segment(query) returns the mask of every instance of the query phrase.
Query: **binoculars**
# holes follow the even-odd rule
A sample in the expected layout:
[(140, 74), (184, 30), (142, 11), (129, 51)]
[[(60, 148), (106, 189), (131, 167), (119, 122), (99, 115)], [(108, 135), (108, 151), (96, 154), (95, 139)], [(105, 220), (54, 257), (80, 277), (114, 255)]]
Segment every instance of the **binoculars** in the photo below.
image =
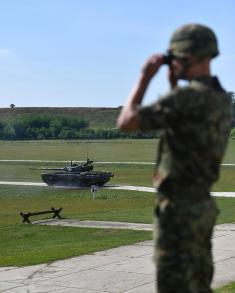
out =
[(163, 64), (170, 65), (173, 58), (173, 55), (171, 54), (166, 54), (164, 55), (163, 56)]

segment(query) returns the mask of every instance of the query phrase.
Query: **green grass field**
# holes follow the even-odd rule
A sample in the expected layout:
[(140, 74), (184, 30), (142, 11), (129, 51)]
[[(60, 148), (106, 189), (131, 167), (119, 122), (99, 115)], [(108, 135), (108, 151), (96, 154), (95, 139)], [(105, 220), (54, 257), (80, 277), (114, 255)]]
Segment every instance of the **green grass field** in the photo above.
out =
[[(47, 262), (118, 246), (152, 238), (151, 232), (137, 231), (59, 227), (43, 227), (22, 224), (19, 212), (46, 210), (52, 206), (57, 207), (63, 207), (63, 213), (66, 218), (81, 219), (120, 221), (152, 223), (153, 219), (154, 194), (134, 191), (101, 190), (97, 191), (97, 199), (93, 201), (89, 190), (68, 189), (44, 187), (14, 186), (0, 185), (0, 231), (2, 239), (0, 246), (0, 266), (15, 265), (19, 266)], [(133, 161), (152, 162), (155, 156), (157, 140), (118, 140), (116, 141), (44, 141), (0, 142), (0, 159), (53, 160), (85, 160), (87, 152), (90, 158), (99, 161)], [(146, 186), (151, 186), (151, 178), (153, 171), (153, 165), (98, 164), (95, 169), (112, 171), (116, 174), (110, 183)], [(41, 182), (40, 171), (29, 169), (33, 167), (64, 167), (63, 163), (0, 162), (0, 181), (24, 181)], [(216, 198), (220, 211), (217, 223), (235, 222), (235, 199), (231, 198)], [(220, 180), (214, 187), (214, 191), (235, 191), (235, 167), (222, 167)], [(235, 163), (235, 141), (230, 141), (224, 162), (229, 163)]]
[(233, 282), (221, 288), (216, 289), (215, 292), (216, 293), (234, 293), (235, 291), (235, 282)]
[[(123, 162), (130, 161), (153, 162), (156, 155), (156, 151), (158, 140), (119, 140), (81, 141), (0, 141), (0, 159), (18, 160), (22, 159), (29, 160), (85, 160), (87, 155), (91, 158), (97, 161), (118, 161)], [(123, 184), (145, 186), (152, 186), (153, 165), (136, 165), (114, 164), (95, 164), (96, 170), (108, 170), (113, 172), (116, 176), (111, 181), (115, 184)], [(64, 167), (66, 163), (49, 163), (11, 162), (0, 162), (0, 180), (19, 181), (30, 181), (41, 182), (40, 171), (29, 169), (33, 167)], [(221, 169), (221, 175), (220, 179), (215, 185), (213, 191), (235, 191), (235, 166), (223, 166)], [(235, 140), (230, 140), (224, 159), (224, 163), (235, 163)]]
[[(44, 140), (40, 141), (0, 141), (0, 159), (26, 159), (51, 160), (86, 160), (87, 154), (89, 158), (98, 161), (145, 161), (152, 162), (155, 156), (157, 140), (92, 140), (88, 141), (82, 140), (72, 140), (66, 141), (58, 140), (54, 140), (47, 141)], [(135, 150), (133, 153), (133, 146)]]
[(6, 226), (1, 226), (0, 261), (0, 266), (22, 266), (49, 262), (70, 257), (77, 256), (116, 247), (123, 245), (130, 244), (148, 239), (151, 239), (151, 233), (144, 231), (117, 230), (113, 229), (71, 228), (73, 227), (57, 227), (49, 228), (45, 226), (26, 225), (15, 225), (10, 228)]
[[(152, 176), (154, 169), (154, 165), (137, 165), (115, 164), (96, 164), (95, 167), (96, 170), (105, 170), (113, 172), (115, 176), (111, 179), (110, 183), (115, 184), (133, 185), (142, 186), (152, 186)], [(45, 167), (64, 167), (66, 163), (44, 163), (6, 162), (0, 162), (0, 181), (15, 181), (38, 182), (43, 182), (40, 175), (43, 171), (39, 170), (29, 169), (36, 167), (40, 168)], [(219, 180), (212, 189), (215, 191), (235, 191), (235, 166), (222, 166), (221, 171), (221, 175)]]
[[(85, 160), (87, 156), (91, 159), (98, 161), (124, 161), (122, 162), (130, 161), (153, 162), (156, 154), (156, 150), (158, 143), (158, 139), (153, 139), (149, 140), (145, 139), (131, 140), (99, 140), (83, 141), (79, 140), (59, 141), (0, 141), (0, 159), (19, 159), (28, 160), (32, 159), (45, 160)], [(235, 163), (235, 140), (230, 140), (224, 160), (224, 163)]]
[[(2, 240), (0, 244), (0, 266), (15, 265), (20, 266), (53, 261), (54, 260), (79, 255), (132, 243), (143, 240), (151, 239), (153, 233), (142, 231), (132, 231), (122, 230), (100, 229), (73, 228), (67, 227), (52, 227), (54, 226), (42, 227), (33, 225), (23, 224), (19, 212), (25, 212), (47, 210), (52, 206), (57, 208), (63, 207), (63, 216), (74, 219), (79, 219), (119, 221), (152, 223), (153, 219), (155, 195), (151, 193), (127, 191), (107, 190), (99, 190), (97, 193), (97, 199), (93, 201), (90, 191), (86, 190), (34, 187), (1, 186), (0, 191), (0, 231)], [(220, 211), (217, 223), (235, 222), (235, 198), (215, 198)]]

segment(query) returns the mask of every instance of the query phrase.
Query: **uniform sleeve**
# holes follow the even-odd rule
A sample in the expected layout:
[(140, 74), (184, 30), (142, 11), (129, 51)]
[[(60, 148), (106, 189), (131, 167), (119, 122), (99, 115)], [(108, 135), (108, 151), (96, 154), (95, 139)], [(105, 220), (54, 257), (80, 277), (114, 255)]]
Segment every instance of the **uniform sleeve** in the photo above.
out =
[(162, 97), (155, 103), (151, 105), (143, 107), (138, 108), (138, 113), (139, 125), (141, 130), (152, 130), (159, 129), (171, 126), (173, 126), (177, 121), (179, 113), (179, 107), (177, 99), (177, 94), (176, 96), (175, 92), (171, 92), (167, 95)]

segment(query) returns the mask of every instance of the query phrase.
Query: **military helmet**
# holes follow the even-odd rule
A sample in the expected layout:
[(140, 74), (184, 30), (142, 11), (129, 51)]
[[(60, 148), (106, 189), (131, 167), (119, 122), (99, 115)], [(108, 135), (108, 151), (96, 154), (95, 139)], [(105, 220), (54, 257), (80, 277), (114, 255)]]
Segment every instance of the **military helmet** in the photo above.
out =
[(169, 50), (172, 55), (179, 57), (186, 57), (190, 55), (196, 55), (200, 57), (207, 57), (209, 56), (213, 58), (219, 54), (217, 40), (215, 35), (213, 31), (209, 28), (203, 25), (195, 24), (189, 24), (181, 27), (174, 32), (170, 41), (170, 46)]

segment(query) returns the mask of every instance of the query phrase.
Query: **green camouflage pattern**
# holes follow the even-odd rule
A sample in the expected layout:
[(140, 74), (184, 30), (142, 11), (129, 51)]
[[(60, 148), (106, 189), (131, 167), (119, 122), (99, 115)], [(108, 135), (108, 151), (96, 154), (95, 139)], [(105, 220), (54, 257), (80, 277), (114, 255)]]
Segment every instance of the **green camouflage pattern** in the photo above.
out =
[[(158, 266), (157, 269), (158, 293), (207, 293), (212, 292), (210, 286), (213, 275), (213, 265), (211, 251), (211, 238), (217, 214), (217, 209), (212, 198), (208, 198), (201, 201), (195, 201), (191, 202), (170, 200), (160, 195), (161, 199), (157, 207), (157, 217), (156, 230), (158, 234), (156, 238), (156, 250), (155, 255)], [(193, 190), (181, 189), (181, 195), (190, 196)], [(194, 187), (195, 198), (197, 192), (201, 192), (201, 190), (197, 191), (197, 186)]]
[(175, 56), (182, 57), (186, 57), (192, 54), (197, 55), (201, 57), (211, 56), (212, 57), (216, 57), (219, 53), (217, 41), (216, 37), (213, 31), (209, 28), (205, 26), (197, 24), (188, 24), (176, 30), (172, 36), (170, 42), (170, 46), (169, 51)]
[(218, 179), (220, 166), (228, 140), (231, 123), (231, 98), (222, 88), (216, 77), (203, 77), (190, 81), (186, 87), (176, 87), (152, 105), (139, 108), (138, 112), (139, 126), (143, 131), (157, 129), (161, 130), (161, 136), (154, 179), (155, 185), (158, 189), (156, 216), (157, 225), (156, 232), (156, 250), (158, 290), (159, 293), (202, 293), (211, 292), (210, 285), (213, 274), (213, 268), (211, 252), (211, 236), (217, 213), (217, 209), (210, 195), (211, 185)]
[(197, 184), (204, 185), (208, 190), (219, 177), (219, 168), (227, 143), (228, 138), (230, 131), (232, 110), (231, 105), (231, 98), (221, 87), (217, 78), (203, 77), (191, 81), (188, 86), (175, 88), (152, 105), (140, 108), (138, 114), (140, 128), (143, 130), (161, 129), (161, 138), (159, 152), (157, 159), (157, 168), (155, 178), (155, 186), (158, 187), (164, 179), (169, 176), (179, 180), (186, 184)]

